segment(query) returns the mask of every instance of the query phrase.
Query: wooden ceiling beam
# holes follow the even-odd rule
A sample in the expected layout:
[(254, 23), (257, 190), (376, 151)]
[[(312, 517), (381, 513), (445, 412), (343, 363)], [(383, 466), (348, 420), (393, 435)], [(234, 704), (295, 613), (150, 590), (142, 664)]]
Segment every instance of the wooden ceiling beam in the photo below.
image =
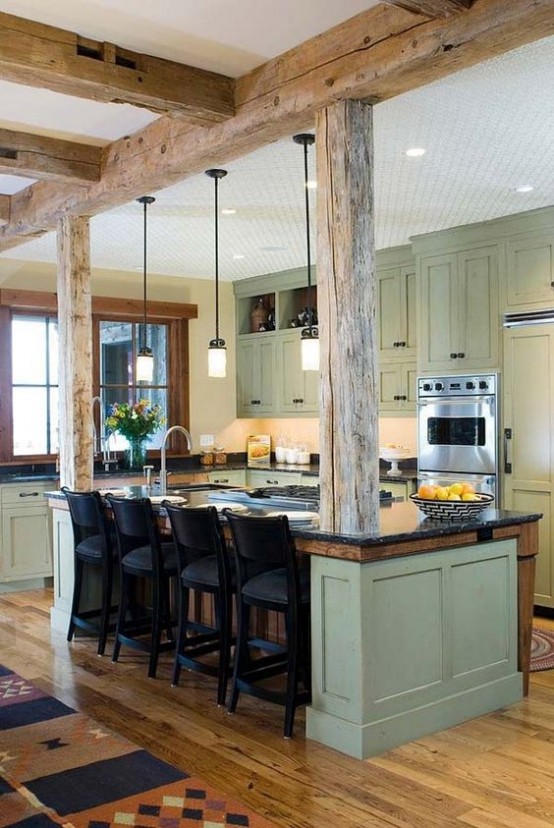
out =
[(54, 227), (58, 218), (64, 214), (91, 215), (119, 206), (145, 193), (164, 188), (210, 167), (219, 166), (279, 139), (312, 126), (316, 110), (337, 100), (349, 98), (379, 102), (431, 82), (532, 41), (554, 34), (554, 2), (547, 0), (477, 0), (469, 10), (447, 20), (430, 20), (390, 6), (379, 5), (265, 64), (237, 81), (237, 115), (207, 130), (188, 125), (170, 116), (159, 120), (129, 138), (115, 142), (104, 150), (101, 181), (82, 189), (42, 181), (11, 197), (10, 225), (0, 229), (0, 251), (13, 244), (14, 237)]
[(126, 103), (163, 113), (178, 113), (193, 123), (206, 125), (224, 120), (233, 115), (234, 80), (225, 76), (168, 60), (133, 52), (115, 45), (85, 39), (74, 33), (0, 12), (0, 78), (11, 82), (44, 88), (70, 95), (105, 102)]
[(78, 184), (88, 183), (100, 180), (100, 166), (102, 151), (100, 147), (5, 129), (0, 129), (0, 173)]
[(472, 6), (474, 0), (382, 0), (386, 4), (399, 7), (417, 14), (421, 14), (431, 18), (447, 17), (468, 9)]

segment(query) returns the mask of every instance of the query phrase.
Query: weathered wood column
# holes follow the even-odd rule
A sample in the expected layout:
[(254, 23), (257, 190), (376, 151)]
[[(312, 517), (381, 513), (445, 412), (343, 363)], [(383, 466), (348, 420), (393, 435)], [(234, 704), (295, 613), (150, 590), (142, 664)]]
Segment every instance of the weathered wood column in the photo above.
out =
[(59, 379), (60, 483), (76, 490), (86, 490), (92, 488), (93, 474), (92, 401), (92, 329), (90, 279), (90, 244), (89, 219), (85, 217), (67, 217), (59, 221), (57, 227), (58, 272), (57, 279), (59, 342)]
[(372, 106), (358, 101), (341, 101), (318, 112), (316, 120), (316, 142), (318, 183), (317, 214), (318, 237), (317, 253), (318, 314), (320, 337), (320, 525), (323, 530), (344, 533), (369, 532), (377, 528), (379, 513), (376, 301), (373, 184), (373, 129)]

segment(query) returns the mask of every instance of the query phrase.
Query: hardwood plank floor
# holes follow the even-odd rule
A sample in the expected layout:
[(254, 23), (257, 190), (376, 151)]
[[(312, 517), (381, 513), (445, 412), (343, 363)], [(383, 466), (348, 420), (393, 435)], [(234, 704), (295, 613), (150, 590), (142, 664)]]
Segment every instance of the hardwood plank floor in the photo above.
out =
[[(145, 656), (123, 649), (120, 662), (113, 665), (109, 656), (97, 657), (92, 639), (80, 638), (68, 645), (64, 635), (50, 631), (49, 608), (52, 602), (51, 591), (36, 591), (0, 595), (0, 662), (38, 684), (41, 688), (117, 731), (163, 759), (201, 777), (285, 828), (368, 828), (392, 826), (396, 828), (465, 828), (551, 828), (554, 824), (554, 670), (532, 674), (530, 697), (516, 705), (407, 745), (367, 761), (357, 761), (303, 738), (304, 712), (299, 713), (295, 737), (288, 741), (281, 738), (283, 709), (242, 695), (234, 717), (215, 705), (215, 680), (183, 669), (179, 688), (169, 686), (171, 656), (163, 656), (157, 680), (147, 679)], [(554, 627), (554, 623), (541, 618), (540, 625)]]

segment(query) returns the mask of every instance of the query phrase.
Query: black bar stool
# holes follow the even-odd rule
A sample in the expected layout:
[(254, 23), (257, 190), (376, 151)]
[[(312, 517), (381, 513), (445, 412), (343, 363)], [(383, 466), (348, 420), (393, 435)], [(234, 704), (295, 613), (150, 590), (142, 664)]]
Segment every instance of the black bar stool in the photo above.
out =
[[(159, 653), (176, 648), (172, 629), (174, 622), (171, 617), (170, 581), (177, 576), (177, 556), (172, 542), (162, 542), (156, 517), (149, 499), (143, 498), (132, 500), (108, 495), (107, 500), (113, 512), (119, 556), (120, 584), (120, 600), (115, 642), (112, 660), (117, 662), (122, 644), (149, 653), (148, 677), (155, 678)], [(138, 602), (137, 595), (137, 582), (141, 579), (147, 579), (151, 585), (151, 609)], [(166, 641), (162, 642), (161, 638), (164, 628), (166, 632)], [(149, 633), (149, 640), (144, 638)]]
[[(233, 538), (237, 571), (237, 641), (229, 707), (229, 712), (235, 712), (240, 690), (268, 701), (285, 705), (284, 734), (287, 738), (292, 736), (296, 706), (311, 702), (310, 637), (310, 623), (309, 612), (310, 602), (309, 569), (299, 569), (297, 556), (287, 517), (283, 515), (272, 518), (237, 515), (224, 510)], [(250, 607), (257, 607), (284, 614), (286, 629), (286, 648), (281, 652), (255, 655), (249, 639)], [(261, 685), (261, 681), (284, 673), (287, 677), (285, 691)]]
[[(179, 622), (172, 683), (175, 687), (178, 683), (181, 666), (218, 676), (217, 704), (223, 705), (225, 701), (230, 665), (230, 652), (232, 641), (232, 595), (234, 591), (234, 567), (227, 551), (218, 513), (215, 507), (199, 508), (173, 506), (165, 501), (164, 506), (169, 518), (179, 562)], [(189, 620), (190, 590), (213, 595), (215, 623), (211, 625)], [(217, 665), (208, 663), (200, 657), (213, 652), (220, 652)]]
[[(74, 537), (74, 581), (70, 621), (67, 636), (68, 641), (72, 640), (76, 627), (98, 635), (98, 655), (104, 655), (108, 633), (114, 629), (115, 624), (110, 624), (110, 613), (118, 608), (111, 606), (112, 596), (114, 557), (115, 552), (109, 525), (102, 500), (98, 492), (74, 492), (63, 486), (61, 490), (67, 499)], [(99, 608), (84, 610), (80, 609), (84, 572), (87, 565), (101, 570), (101, 596)]]

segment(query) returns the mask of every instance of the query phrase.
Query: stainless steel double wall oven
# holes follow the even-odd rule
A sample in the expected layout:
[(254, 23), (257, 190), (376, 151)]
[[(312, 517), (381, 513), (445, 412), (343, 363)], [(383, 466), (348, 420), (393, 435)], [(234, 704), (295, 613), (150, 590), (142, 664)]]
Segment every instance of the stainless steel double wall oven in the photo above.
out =
[(493, 493), (499, 503), (499, 483), (498, 468), (499, 446), (499, 416), (498, 405), (499, 379), (497, 374), (429, 377), (419, 377), (417, 382), (418, 390), (418, 477), (420, 482), (449, 483), (462, 480), (473, 482), (477, 490)]

